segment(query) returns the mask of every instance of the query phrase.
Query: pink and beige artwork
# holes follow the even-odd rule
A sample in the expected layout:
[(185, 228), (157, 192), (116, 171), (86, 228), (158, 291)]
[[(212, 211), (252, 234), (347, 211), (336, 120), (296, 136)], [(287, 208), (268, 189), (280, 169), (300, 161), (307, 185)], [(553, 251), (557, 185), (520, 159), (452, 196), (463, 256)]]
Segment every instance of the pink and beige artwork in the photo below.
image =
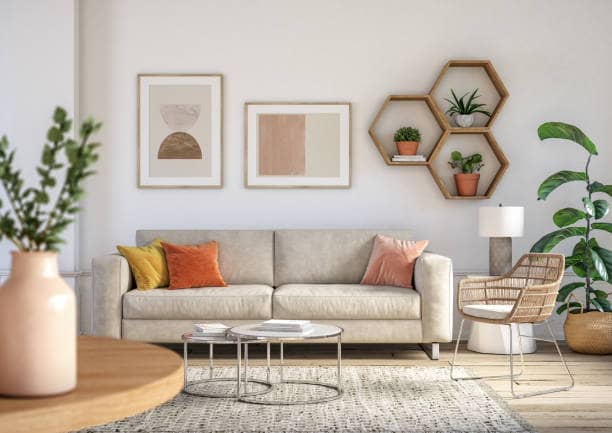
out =
[(334, 113), (316, 113), (312, 114), (258, 114), (258, 176), (290, 176), (331, 177), (339, 175), (340, 146), (339, 115)]
[(164, 138), (158, 150), (158, 159), (203, 159), (202, 150), (196, 139), (186, 131), (193, 127), (200, 115), (201, 105), (197, 104), (161, 104), (160, 111), (163, 119), (166, 124), (173, 132)]

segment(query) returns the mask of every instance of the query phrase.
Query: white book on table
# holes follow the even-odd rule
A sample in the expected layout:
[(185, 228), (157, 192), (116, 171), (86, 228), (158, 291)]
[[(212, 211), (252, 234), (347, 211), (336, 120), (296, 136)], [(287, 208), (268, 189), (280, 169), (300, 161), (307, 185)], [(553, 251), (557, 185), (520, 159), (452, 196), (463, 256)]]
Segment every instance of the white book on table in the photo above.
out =
[(221, 323), (205, 323), (201, 324), (194, 324), (194, 331), (199, 332), (225, 332), (225, 331), (230, 328), (228, 326)]

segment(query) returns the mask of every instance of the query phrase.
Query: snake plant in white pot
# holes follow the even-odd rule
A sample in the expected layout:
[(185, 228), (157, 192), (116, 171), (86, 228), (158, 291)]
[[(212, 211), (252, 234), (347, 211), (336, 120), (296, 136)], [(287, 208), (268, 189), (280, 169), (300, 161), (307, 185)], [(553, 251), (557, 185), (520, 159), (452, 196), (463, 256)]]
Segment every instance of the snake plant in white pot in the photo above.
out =
[[(0, 394), (14, 396), (43, 396), (68, 392), (76, 387), (76, 304), (74, 292), (58, 274), (57, 251), (62, 241), (61, 234), (72, 222), (79, 209), (78, 203), (84, 192), (82, 182), (94, 172), (90, 169), (97, 159), (96, 149), (100, 144), (90, 142), (90, 138), (102, 125), (90, 119), (81, 124), (78, 142), (68, 136), (73, 124), (64, 109), (58, 107), (53, 113), (53, 124), (48, 131), (40, 163), (36, 168), (39, 178), (38, 186), (27, 187), (21, 171), (15, 168), (15, 150), (10, 149), (7, 136), (0, 138), (0, 182), (5, 192), (5, 201), (0, 203), (0, 238), (10, 241), (16, 248), (12, 253), (10, 276), (0, 288)], [(57, 182), (57, 173), (61, 170), (66, 171), (62, 182)]]

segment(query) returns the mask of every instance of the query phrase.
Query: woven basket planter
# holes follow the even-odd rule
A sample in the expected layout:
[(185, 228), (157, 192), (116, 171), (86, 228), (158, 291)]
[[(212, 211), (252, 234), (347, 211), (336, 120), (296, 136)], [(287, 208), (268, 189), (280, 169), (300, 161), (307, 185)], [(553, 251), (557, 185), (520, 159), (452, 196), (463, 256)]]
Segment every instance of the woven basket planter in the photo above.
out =
[(568, 313), (564, 325), (565, 338), (567, 344), (573, 351), (586, 354), (596, 354), (603, 355), (612, 354), (612, 313), (606, 312), (591, 311), (584, 313)]

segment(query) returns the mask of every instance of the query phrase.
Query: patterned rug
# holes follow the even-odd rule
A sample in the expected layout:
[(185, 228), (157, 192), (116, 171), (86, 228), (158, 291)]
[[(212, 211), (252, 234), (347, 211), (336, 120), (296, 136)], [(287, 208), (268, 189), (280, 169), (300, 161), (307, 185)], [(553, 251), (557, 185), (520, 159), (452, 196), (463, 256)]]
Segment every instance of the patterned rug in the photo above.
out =
[[(497, 394), (481, 381), (467, 381), (455, 382), (449, 379), (449, 368), (380, 366), (357, 367), (347, 366), (342, 369), (344, 393), (340, 399), (320, 404), (285, 406), (274, 406), (244, 403), (229, 399), (215, 399), (181, 394), (165, 404), (141, 414), (98, 427), (85, 429), (81, 433), (127, 433), (138, 432), (165, 433), (254, 432), (278, 433), (335, 432), (339, 433), (394, 432), (416, 433), (424, 432), (515, 433), (536, 431), (518, 416)], [(256, 399), (290, 399), (297, 394), (300, 399), (327, 396), (332, 392), (326, 388), (286, 384)], [(335, 367), (285, 367), (286, 379), (315, 379), (335, 384)], [(189, 367), (189, 380), (208, 378), (208, 369), (200, 367)], [(219, 368), (215, 370), (215, 377), (231, 377), (236, 371), (232, 368)], [(250, 376), (265, 379), (265, 370), (262, 366), (249, 369)], [(229, 393), (234, 387), (234, 382), (219, 382)], [(253, 384), (251, 391), (256, 391), (260, 385)], [(274, 368), (272, 381), (278, 379)], [(465, 370), (458, 374), (468, 374)]]

